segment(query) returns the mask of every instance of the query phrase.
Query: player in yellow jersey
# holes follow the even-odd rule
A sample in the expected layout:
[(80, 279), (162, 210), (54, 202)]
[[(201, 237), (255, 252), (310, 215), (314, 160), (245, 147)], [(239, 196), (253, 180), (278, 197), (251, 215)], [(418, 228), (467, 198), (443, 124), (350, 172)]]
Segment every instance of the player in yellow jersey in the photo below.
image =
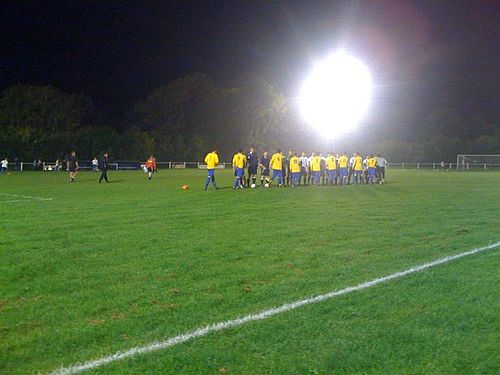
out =
[(283, 155), (280, 149), (278, 149), (276, 153), (272, 155), (270, 162), (270, 167), (272, 170), (272, 176), (271, 181), (272, 183), (277, 176), (278, 179), (278, 186), (282, 187), (283, 181), (283, 175), (282, 171), (283, 163)]
[(377, 159), (375, 155), (370, 155), (367, 160), (367, 171), (368, 171), (367, 175), (368, 179), (367, 183), (374, 184), (375, 182), (376, 175)]
[(359, 152), (355, 154), (353, 162), (353, 184), (355, 184), (364, 183), (363, 174), (363, 160), (359, 153)]
[(206, 163), (207, 167), (207, 171), (208, 173), (204, 189), (207, 190), (210, 183), (211, 181), (213, 185), (216, 190), (217, 188), (215, 180), (215, 174), (214, 174), (216, 166), (219, 164), (219, 158), (217, 154), (217, 151), (218, 150), (214, 149), (206, 155), (204, 161)]
[(329, 153), (326, 159), (326, 167), (328, 182), (331, 185), (335, 184), (336, 186), (337, 180), (337, 161), (335, 156), (334, 153)]
[(292, 187), (297, 187), (299, 183), (299, 181), (301, 174), (301, 169), (300, 160), (296, 153), (292, 153), (294, 154), (289, 158), (289, 171), (291, 175), (291, 178), (290, 183)]
[(348, 174), (348, 169), (347, 171), (349, 159), (344, 151), (340, 156), (338, 160), (339, 168), (340, 182), (343, 186), (347, 184)]
[(247, 162), (247, 158), (246, 157), (243, 153), (243, 149), (239, 149), (238, 151), (233, 157), (232, 163), (236, 178), (233, 187), (233, 189), (237, 189), (239, 187), (243, 189), (244, 187), (243, 177), (244, 173), (244, 169)]
[(312, 157), (311, 164), (312, 178), (312, 182), (313, 186), (319, 186), (321, 174), (321, 157), (313, 152)]

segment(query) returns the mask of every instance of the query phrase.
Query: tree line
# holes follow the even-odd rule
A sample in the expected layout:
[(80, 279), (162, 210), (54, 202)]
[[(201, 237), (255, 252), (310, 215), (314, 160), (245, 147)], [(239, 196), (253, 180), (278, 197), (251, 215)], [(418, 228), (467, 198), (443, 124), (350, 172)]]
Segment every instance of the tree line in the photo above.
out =
[[(278, 147), (309, 151), (313, 150), (328, 151), (331, 145), (314, 137), (293, 106), (268, 80), (257, 74), (246, 74), (228, 85), (221, 85), (205, 74), (193, 73), (159, 87), (141, 101), (132, 106), (119, 125), (110, 126), (90, 97), (65, 93), (52, 86), (17, 85), (6, 89), (0, 94), (0, 156), (25, 160), (41, 159), (47, 161), (62, 159), (72, 150), (77, 150), (80, 159), (90, 159), (107, 151), (116, 160), (143, 160), (148, 154), (154, 154), (158, 160), (178, 160), (199, 161), (210, 148), (217, 148), (223, 159), (228, 160), (237, 148), (251, 145), (260, 150)], [(457, 153), (500, 153), (500, 128), (497, 122), (480, 119), (471, 127), (451, 109), (438, 109), (427, 116), (410, 140), (402, 140), (393, 135), (373, 136), (353, 144), (346, 140), (346, 146), (365, 153), (376, 152), (383, 154), (389, 160), (403, 162), (453, 160)]]

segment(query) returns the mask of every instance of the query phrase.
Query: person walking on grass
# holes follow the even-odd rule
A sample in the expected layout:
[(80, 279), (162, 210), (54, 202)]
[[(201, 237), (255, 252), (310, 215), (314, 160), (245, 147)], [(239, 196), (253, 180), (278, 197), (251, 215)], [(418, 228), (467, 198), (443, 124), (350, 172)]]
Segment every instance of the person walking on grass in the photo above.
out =
[(79, 166), (78, 160), (75, 151), (71, 151), (71, 153), (67, 160), (66, 166), (69, 173), (69, 181), (71, 182), (75, 182), (76, 176), (78, 172)]
[(108, 153), (104, 153), (102, 158), (99, 161), (98, 167), (101, 173), (101, 175), (99, 179), (99, 183), (101, 183), (103, 179), (108, 183), (107, 171), (108, 171), (109, 160)]
[(204, 160), (205, 164), (206, 162), (208, 175), (206, 180), (204, 190), (208, 190), (208, 188), (211, 181), (215, 189), (217, 189), (217, 187), (215, 179), (215, 169), (219, 163), (219, 159), (216, 148), (214, 149), (206, 155)]
[(155, 172), (156, 168), (156, 160), (153, 155), (149, 155), (151, 156), (146, 160), (145, 167), (148, 173), (148, 180), (151, 180), (152, 178), (152, 174)]

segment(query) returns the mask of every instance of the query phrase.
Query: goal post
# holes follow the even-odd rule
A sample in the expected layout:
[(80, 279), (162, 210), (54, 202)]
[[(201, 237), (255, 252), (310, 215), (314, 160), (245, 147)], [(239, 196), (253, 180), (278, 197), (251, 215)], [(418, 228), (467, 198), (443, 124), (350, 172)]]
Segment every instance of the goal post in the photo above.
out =
[(492, 154), (488, 155), (484, 154), (457, 154), (457, 171), (467, 171), (471, 170), (475, 171), (482, 170), (500, 170), (500, 154)]

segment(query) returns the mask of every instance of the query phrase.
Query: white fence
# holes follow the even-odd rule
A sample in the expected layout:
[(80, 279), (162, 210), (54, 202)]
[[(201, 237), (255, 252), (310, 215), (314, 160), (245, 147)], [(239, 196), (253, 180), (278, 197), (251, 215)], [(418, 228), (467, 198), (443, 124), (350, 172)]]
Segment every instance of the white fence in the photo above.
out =
[[(392, 163), (388, 163), (388, 167), (394, 169), (421, 169), (444, 170), (457, 170), (457, 163), (444, 163), (444, 165), (441, 163), (394, 163), (390, 162)], [(496, 163), (466, 163), (463, 169), (458, 170), (461, 171), (477, 171), (481, 170), (485, 171), (490, 170), (500, 170), (500, 164)]]
[[(9, 163), (9, 169), (12, 169), (16, 171), (62, 171), (66, 169), (66, 163), (61, 163), (59, 164), (47, 162), (36, 163), (34, 162), (16, 162), (14, 163)], [(169, 161), (165, 162), (157, 162), (157, 169), (206, 169), (206, 164), (199, 162), (184, 162)], [(114, 161), (108, 164), (111, 170), (141, 170), (144, 166), (144, 161)], [(79, 170), (92, 170), (96, 167), (92, 166), (92, 161), (84, 160), (79, 162)], [(220, 169), (231, 168), (231, 163), (221, 163), (215, 168)]]
[[(415, 169), (440, 170), (457, 170), (457, 163), (441, 163), (437, 162), (433, 163), (404, 163), (406, 162), (394, 163), (388, 163), (388, 168), (393, 169)], [(66, 165), (63, 163), (58, 166), (54, 163), (44, 162), (40, 163), (26, 162), (19, 162), (17, 163), (9, 163), (9, 169), (17, 171), (62, 171), (66, 169)], [(165, 162), (157, 162), (157, 169), (206, 169), (206, 164), (199, 162), (187, 162), (167, 161)], [(144, 165), (144, 161), (115, 161), (110, 164), (110, 169), (117, 170), (141, 170)], [(459, 170), (472, 171), (500, 170), (500, 164), (496, 163), (468, 163)], [(79, 161), (80, 170), (92, 170), (93, 168), (91, 161)], [(231, 168), (231, 163), (220, 163), (217, 169)]]

